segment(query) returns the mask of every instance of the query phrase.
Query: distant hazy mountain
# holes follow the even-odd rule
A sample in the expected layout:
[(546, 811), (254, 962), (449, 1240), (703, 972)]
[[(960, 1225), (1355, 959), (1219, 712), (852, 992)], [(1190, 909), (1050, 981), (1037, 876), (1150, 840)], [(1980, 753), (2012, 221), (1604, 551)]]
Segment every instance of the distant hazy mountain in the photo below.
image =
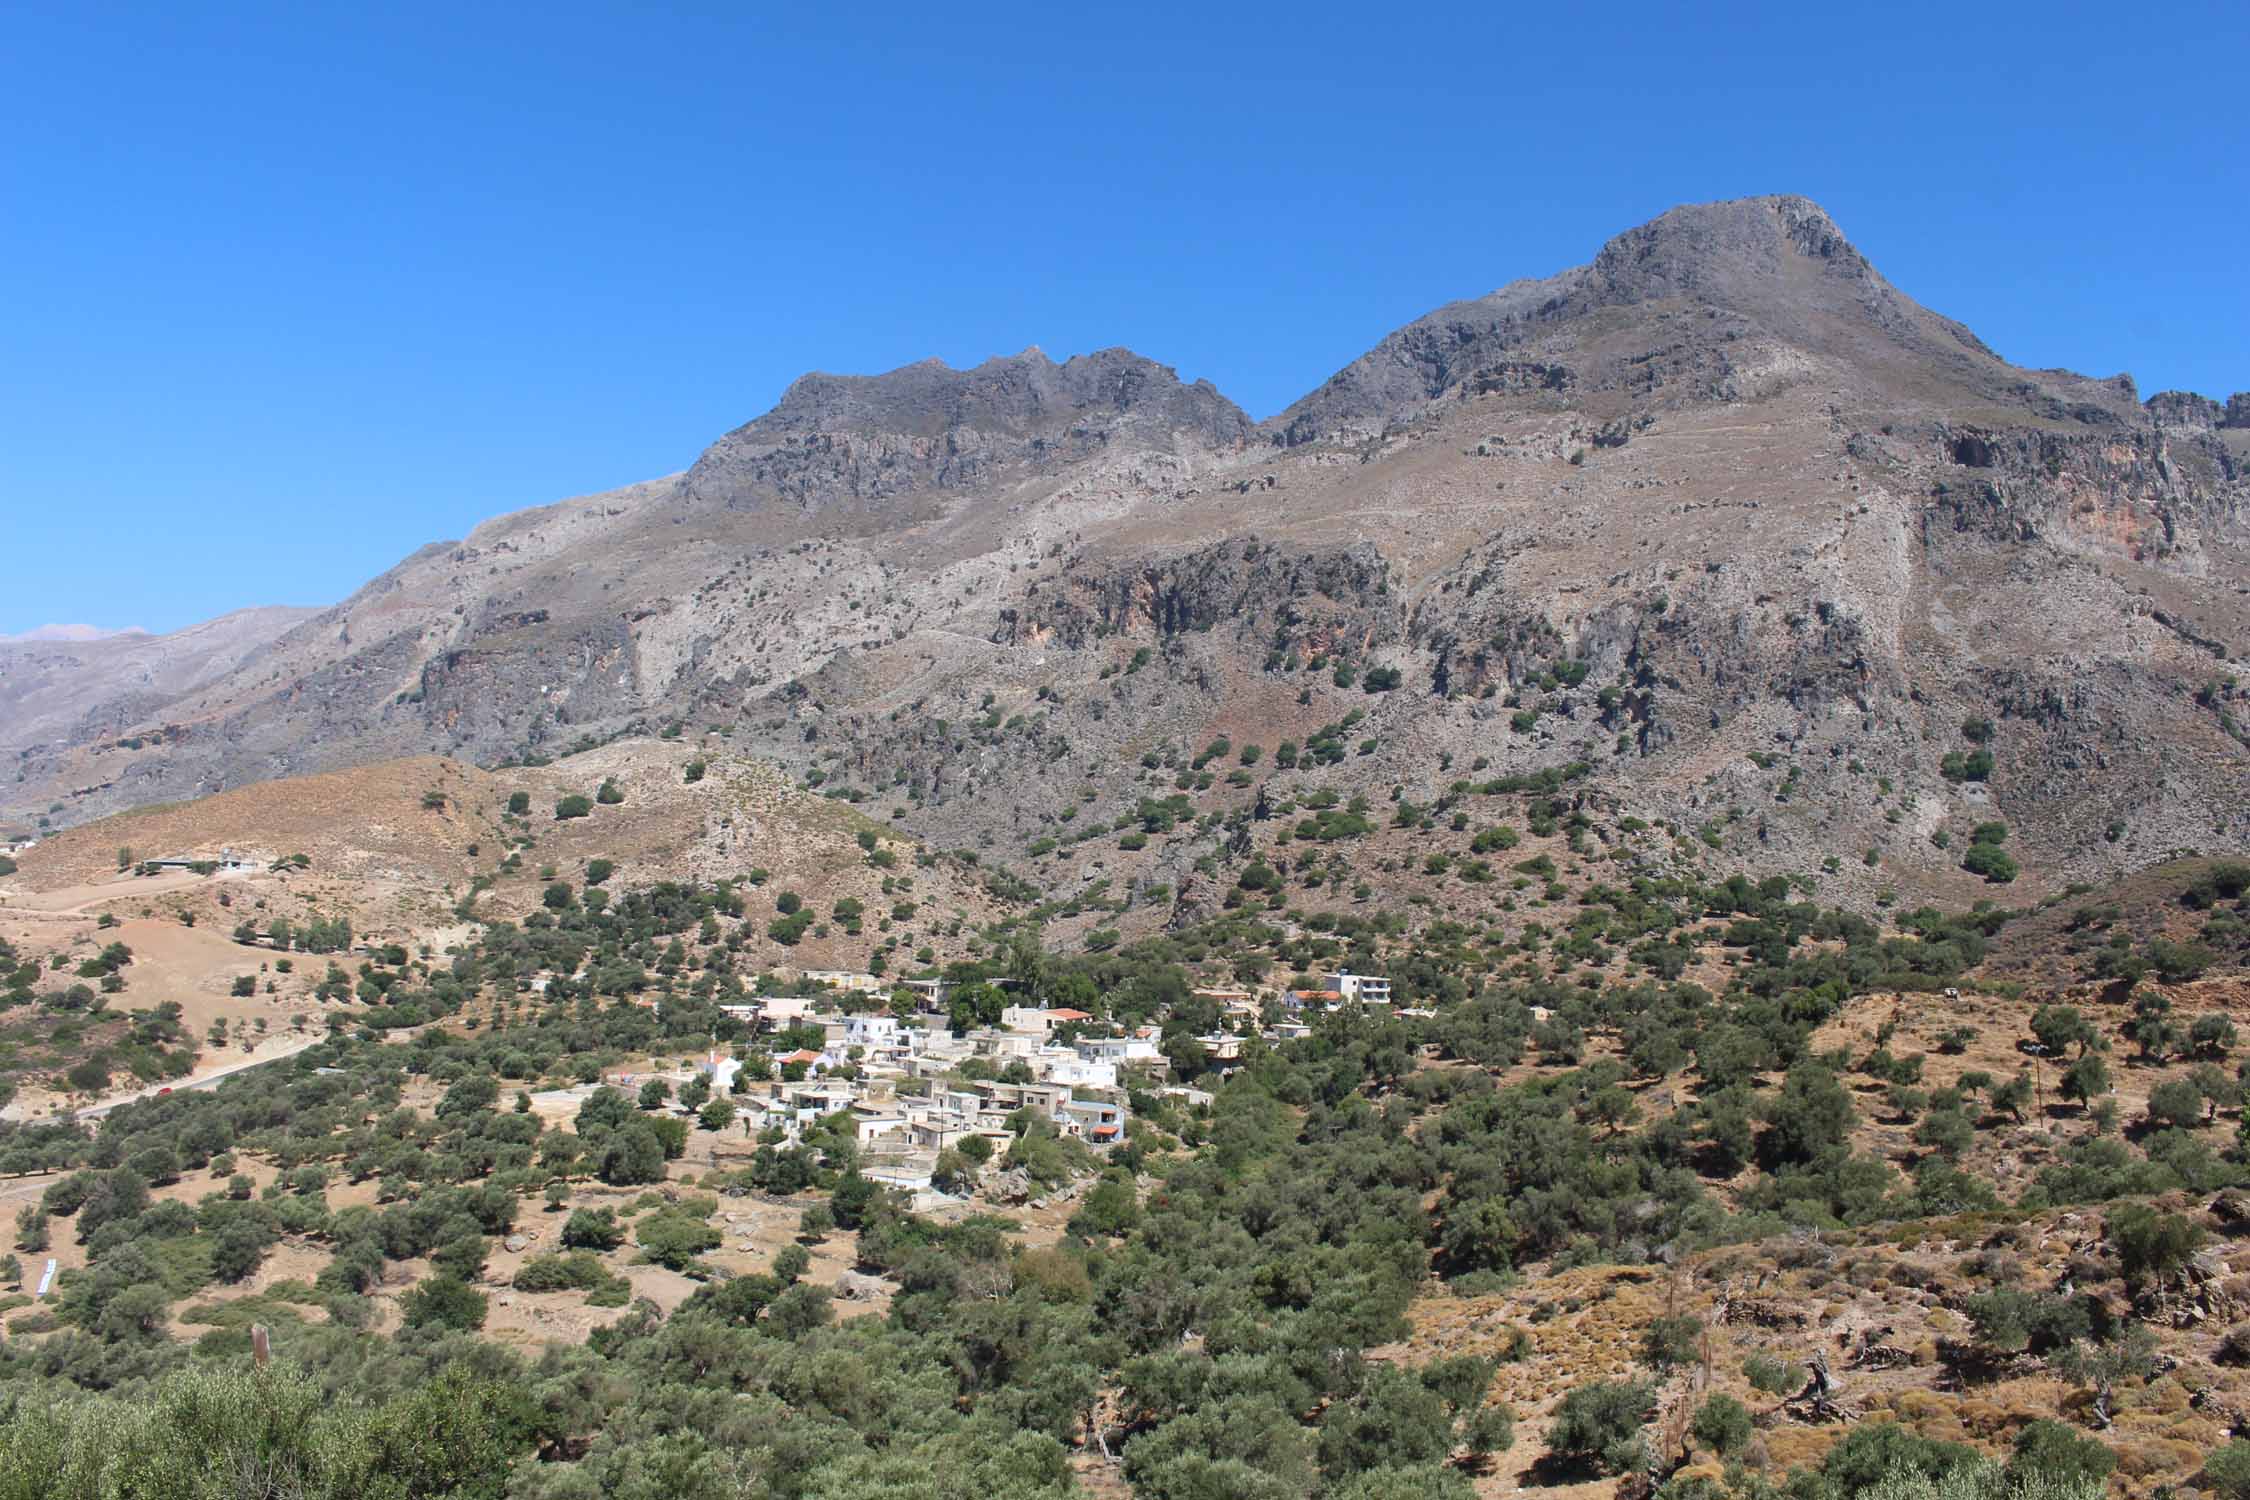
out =
[[(2237, 665), (2250, 645), (2250, 397), (2138, 396), (2131, 379), (2020, 369), (1890, 285), (1816, 204), (1784, 196), (1681, 208), (1613, 240), (1586, 266), (1450, 305), (1396, 332), (1269, 423), (1254, 425), (1218, 391), (1122, 349), (1056, 362), (1035, 350), (959, 372), (933, 361), (874, 377), (809, 376), (674, 477), (508, 516), (416, 553), (352, 596), (194, 682), (24, 725), (0, 702), (20, 765), (5, 810), (67, 802), (71, 816), (402, 754), (438, 751), (488, 763), (636, 732), (709, 727), (861, 797), (927, 837), (1041, 861), (1042, 879), (1184, 887), (1193, 857), (1177, 841), (1134, 850), (1069, 838), (1178, 791), (1177, 751), (1308, 740), (1358, 709), (1331, 779), (1370, 797), (1428, 801), (1456, 779), (1590, 762), (1584, 785), (1777, 871), (1835, 863), (1846, 891), (1954, 877), (1970, 826), (2004, 820), (2030, 868), (2059, 878), (2250, 841), (2250, 706)], [(1192, 786), (1196, 815), (1246, 813), (1250, 793)]]
[(138, 628), (110, 632), (87, 626), (47, 626), (20, 636), (0, 638), (0, 752), (15, 760), (53, 753), (53, 747), (95, 745), (135, 727), (186, 691), (237, 671), (269, 642), (315, 611), (300, 608), (272, 607), (241, 610), (161, 636)]
[(135, 626), (113, 629), (84, 624), (46, 624), (21, 634), (11, 635), (0, 634), (0, 644), (52, 642), (88, 642), (120, 636), (148, 634), (142, 627)]

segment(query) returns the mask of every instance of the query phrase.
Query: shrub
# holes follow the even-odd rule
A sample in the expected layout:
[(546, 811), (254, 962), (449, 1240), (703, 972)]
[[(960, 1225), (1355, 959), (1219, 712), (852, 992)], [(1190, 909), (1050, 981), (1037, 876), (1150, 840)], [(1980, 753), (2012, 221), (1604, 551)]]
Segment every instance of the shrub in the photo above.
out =
[(410, 1327), (441, 1327), (466, 1332), (482, 1328), (488, 1309), (487, 1298), (459, 1277), (441, 1273), (429, 1278), (407, 1293), (401, 1301), (404, 1324)]
[(597, 790), (596, 800), (603, 805), (614, 805), (622, 803), (625, 795), (613, 778), (605, 778)]
[(1987, 782), (1994, 768), (1994, 759), (1990, 751), (1981, 748), (1965, 755), (1960, 752), (1949, 752), (1941, 758), (1940, 773), (1945, 779), (1955, 782)]
[(559, 821), (586, 817), (592, 812), (592, 802), (582, 794), (572, 794), (559, 799), (555, 805), (554, 818)]
[(1655, 1319), (1643, 1333), (1639, 1352), (1642, 1363), (1659, 1373), (1692, 1363), (1697, 1359), (1703, 1325), (1700, 1320), (1691, 1316), (1671, 1316)]
[[(1842, 1500), (1854, 1500), (1873, 1491), (1888, 1496), (1891, 1486), (1903, 1483), (1911, 1495), (1918, 1482), (1931, 1486), (1974, 1476), (1987, 1468), (1976, 1452), (1968, 1446), (1923, 1438), (1896, 1422), (1868, 1422), (1854, 1427), (1824, 1458), (1819, 1472), (1830, 1494)], [(1979, 1492), (1970, 1488), (1962, 1498), (1968, 1500)], [(1951, 1489), (1936, 1491), (1950, 1500)]]
[(1599, 1381), (1576, 1387), (1563, 1398), (1547, 1435), (1550, 1454), (1568, 1462), (1599, 1467), (1621, 1474), (1638, 1468), (1644, 1458), (1640, 1430), (1655, 1412), (1655, 1389), (1652, 1383)]
[(565, 1247), (598, 1250), (611, 1250), (622, 1244), (625, 1232), (610, 1209), (593, 1210), (581, 1208), (573, 1211), (563, 1229), (562, 1242)]
[(1764, 1353), (1754, 1353), (1745, 1359), (1742, 1367), (1744, 1376), (1755, 1389), (1772, 1395), (1791, 1395), (1801, 1388), (1806, 1377), (1804, 1371)]
[(517, 1272), (512, 1284), (518, 1289), (528, 1291), (592, 1290), (606, 1284), (611, 1275), (598, 1257), (588, 1251), (581, 1250), (569, 1254), (537, 1256), (526, 1262)]
[(2237, 1033), (2230, 1017), (2221, 1011), (2201, 1015), (2190, 1028), (2190, 1043), (2197, 1055), (2215, 1058), (2223, 1057), (2237, 1044)]
[(676, 1271), (686, 1271), (704, 1251), (717, 1248), (723, 1242), (719, 1231), (704, 1221), (683, 1214), (667, 1212), (651, 1216), (637, 1227), (635, 1237), (646, 1260)]
[(1999, 1354), (2031, 1353), (2045, 1355), (2091, 1333), (2090, 1317), (2083, 1304), (2069, 1299), (2003, 1287), (1968, 1298), (1965, 1309), (1978, 1345)]
[(2212, 1453), (2204, 1465), (2203, 1476), (2210, 1489), (2224, 1500), (2250, 1500), (2250, 1440), (2236, 1439)]
[(2118, 1462), (2115, 1454), (2099, 1440), (2082, 1435), (2066, 1423), (2046, 1418), (2033, 1420), (2018, 1436), (2005, 1474), (2013, 1486), (2023, 1491), (2040, 1482), (2070, 1486), (2089, 1486), (2098, 1491)]
[(1696, 1412), (1690, 1430), (1697, 1442), (1724, 1458), (1746, 1445), (1752, 1434), (1751, 1414), (1742, 1403), (1722, 1393), (1715, 1393), (1703, 1402)]
[(2148, 1095), (2147, 1110), (2149, 1118), (2160, 1126), (2191, 1127), (2197, 1123), (2202, 1115), (2204, 1099), (2203, 1092), (2191, 1080), (2173, 1079), (2156, 1085)]
[(661, 1181), (664, 1177), (665, 1145), (655, 1128), (647, 1121), (635, 1121), (613, 1132), (605, 1143), (597, 1171), (600, 1180), (614, 1186), (629, 1186)]
[(2014, 859), (1995, 844), (1980, 843), (1971, 845), (1960, 866), (1967, 872), (1981, 876), (1989, 883), (2001, 884), (2013, 882), (2020, 873), (2020, 867)]
[(2088, 1053), (2073, 1060), (2064, 1073), (2057, 1090), (2064, 1098), (2075, 1098), (2084, 1106), (2109, 1093), (2111, 1082), (2106, 1065), (2098, 1055)]
[(2163, 1214), (2142, 1205), (2127, 1205), (2111, 1211), (2107, 1226), (2108, 1236), (2118, 1254), (2123, 1275), (2128, 1282), (2166, 1279), (2184, 1268), (2206, 1238), (2201, 1226), (2179, 1214)]
[(1760, 1154), (1773, 1166), (1811, 1161), (1822, 1152), (1845, 1141), (1855, 1116), (1850, 1096), (1831, 1070), (1808, 1059), (1791, 1066), (1778, 1095), (1766, 1102), (1763, 1112), (1769, 1129), (1759, 1139)]
[(2045, 1004), (2034, 1011), (2029, 1024), (2034, 1036), (2047, 1051), (2058, 1054), (2074, 1044), (2083, 1055), (2099, 1041), (2093, 1027), (2076, 1007), (2062, 1004)]

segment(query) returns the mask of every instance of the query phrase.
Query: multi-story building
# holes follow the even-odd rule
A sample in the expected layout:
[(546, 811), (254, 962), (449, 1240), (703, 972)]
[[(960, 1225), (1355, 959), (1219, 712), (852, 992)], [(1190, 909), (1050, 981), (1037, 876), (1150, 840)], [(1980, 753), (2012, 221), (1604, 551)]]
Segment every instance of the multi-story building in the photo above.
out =
[(1391, 982), (1385, 977), (1344, 972), (1335, 972), (1322, 976), (1326, 988), (1335, 992), (1345, 1002), (1370, 1006), (1387, 1007), (1392, 1003)]

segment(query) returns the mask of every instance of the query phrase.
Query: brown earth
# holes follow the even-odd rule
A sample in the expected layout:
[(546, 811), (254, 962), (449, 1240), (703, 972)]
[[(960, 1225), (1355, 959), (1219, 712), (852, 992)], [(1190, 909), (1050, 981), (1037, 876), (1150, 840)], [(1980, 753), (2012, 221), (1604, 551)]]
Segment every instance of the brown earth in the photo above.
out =
[[(2061, 1281), (2066, 1260), (2100, 1240), (2100, 1209), (1921, 1223), (1734, 1247), (1691, 1256), (1676, 1269), (1601, 1267), (1547, 1274), (1527, 1267), (1522, 1285), (1505, 1293), (1463, 1298), (1434, 1294), (1414, 1304), (1410, 1337), (1373, 1355), (1415, 1363), (1461, 1354), (1499, 1355), (1516, 1328), (1530, 1335), (1530, 1357), (1501, 1365), (1490, 1400), (1508, 1402), (1518, 1414), (1516, 1445), (1475, 1482), (1480, 1494), (1499, 1496), (1528, 1489), (1589, 1500), (1612, 1493), (1616, 1480), (1549, 1475), (1539, 1463), (1553, 1407), (1570, 1388), (1597, 1379), (1641, 1378), (1637, 1351), (1643, 1331), (1658, 1317), (1684, 1313), (1705, 1323), (1699, 1363), (1662, 1381), (1657, 1436), (1685, 1452), (1685, 1419), (1708, 1393), (1724, 1392), (1750, 1407), (1758, 1430), (1746, 1462), (1777, 1481), (1788, 1468), (1815, 1464), (1853, 1421), (1896, 1420), (1927, 1437), (1971, 1444), (2003, 1458), (2024, 1424), (2061, 1413), (2090, 1424), (2085, 1394), (2029, 1360), (1962, 1384), (1949, 1374), (1941, 1350), (1969, 1331), (1959, 1303), (1985, 1286), (1967, 1270), (1981, 1248), (2017, 1283), (2037, 1290)], [(2115, 1427), (2094, 1434), (2119, 1456), (2117, 1491), (2135, 1496), (2190, 1480), (2250, 1396), (2250, 1374), (2215, 1363), (2224, 1316), (2161, 1332), (2167, 1372), (2120, 1388)], [(1802, 1368), (1816, 1350), (1828, 1358), (1847, 1420), (1823, 1423), (1748, 1384), (1741, 1363), (1758, 1352)], [(2219, 1259), (2234, 1317), (2250, 1311), (2250, 1241), (2221, 1242)], [(1699, 1450), (1688, 1472), (1718, 1473), (1716, 1459)]]

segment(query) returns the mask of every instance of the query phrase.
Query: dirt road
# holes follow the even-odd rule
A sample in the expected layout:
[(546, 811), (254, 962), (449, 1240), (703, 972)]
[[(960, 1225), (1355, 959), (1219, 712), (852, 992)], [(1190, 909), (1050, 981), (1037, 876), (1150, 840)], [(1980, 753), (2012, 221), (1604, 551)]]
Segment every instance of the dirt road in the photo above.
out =
[(295, 1055), (325, 1040), (325, 1035), (308, 1035), (289, 1039), (267, 1051), (175, 1083), (151, 1086), (77, 1111), (71, 1116), (79, 1122), (101, 1118), (122, 1105), (173, 1092), (181, 1092), (209, 1087), (229, 1076)]

